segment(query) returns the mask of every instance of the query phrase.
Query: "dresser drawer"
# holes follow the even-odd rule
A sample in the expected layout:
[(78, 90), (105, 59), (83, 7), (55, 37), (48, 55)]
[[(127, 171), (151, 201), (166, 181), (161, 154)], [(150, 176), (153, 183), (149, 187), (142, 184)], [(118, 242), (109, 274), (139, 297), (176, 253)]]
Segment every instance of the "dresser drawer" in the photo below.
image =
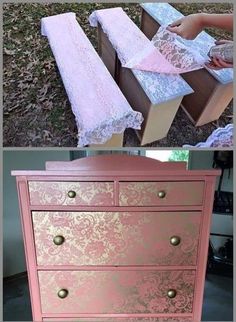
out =
[(200, 223), (201, 217), (201, 212), (32, 212), (37, 260), (37, 265), (195, 265), (197, 257)]
[[(86, 313), (97, 314), (122, 314), (175, 313), (192, 313), (194, 289), (195, 271), (136, 271), (116, 271), (38, 271), (42, 308), (42, 313), (67, 313), (82, 314)], [(167, 295), (176, 296), (171, 298)]]
[(43, 319), (43, 321), (52, 322), (80, 322), (111, 322), (115, 321), (120, 322), (193, 322), (193, 319), (189, 317), (164, 317), (166, 318), (160, 317), (132, 317), (120, 317), (122, 318), (117, 317), (117, 318), (113, 317), (103, 318), (105, 317), (99, 318), (85, 318), (79, 317), (77, 318), (47, 318)]
[(204, 181), (199, 182), (194, 182), (120, 182), (119, 189), (119, 205), (122, 206), (173, 206), (202, 205), (203, 201), (204, 185)]
[(31, 205), (86, 205), (96, 206), (98, 205), (105, 206), (114, 205), (114, 186), (113, 182), (54, 182), (47, 181), (43, 182), (35, 181), (36, 182), (30, 181), (29, 184), (29, 189), (30, 201)]

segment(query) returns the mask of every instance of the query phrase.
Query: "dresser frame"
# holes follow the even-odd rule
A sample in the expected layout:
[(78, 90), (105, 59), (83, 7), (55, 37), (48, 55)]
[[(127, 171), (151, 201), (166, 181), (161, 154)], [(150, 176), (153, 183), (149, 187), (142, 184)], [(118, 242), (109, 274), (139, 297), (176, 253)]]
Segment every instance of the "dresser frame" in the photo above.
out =
[[(186, 170), (184, 162), (162, 162), (144, 157), (121, 155), (103, 155), (101, 156), (89, 157), (67, 162), (46, 162), (46, 171), (12, 171), (12, 175), (16, 177), (25, 251), (30, 293), (33, 317), (33, 321), (53, 321), (65, 319), (66, 322), (75, 318), (104, 318), (121, 317), (119, 318), (144, 317), (169, 317), (190, 318), (195, 322), (200, 322), (201, 317), (207, 260), (211, 218), (216, 176), (220, 175), (220, 170)], [(202, 212), (202, 217), (200, 231), (200, 239), (198, 251), (198, 262), (197, 266), (189, 267), (159, 266), (151, 267), (136, 267), (137, 270), (142, 269), (153, 270), (196, 269), (196, 275), (193, 308), (193, 314), (125, 314), (43, 314), (41, 310), (41, 303), (37, 270), (75, 270), (73, 266), (52, 266), (48, 267), (42, 266), (37, 266), (34, 242), (34, 237), (33, 226), (31, 216), (31, 211), (43, 211), (48, 210), (67, 211), (116, 211), (120, 210), (125, 211), (179, 211), (177, 210), (186, 211), (198, 210)], [(183, 206), (179, 207), (173, 206), (123, 207), (118, 206), (119, 201), (118, 198), (119, 181), (169, 181), (205, 181), (204, 194), (202, 206)], [(79, 206), (34, 206), (30, 205), (30, 200), (28, 186), (28, 181), (37, 181), (105, 181), (114, 181), (115, 205), (111, 207)], [(76, 270), (133, 270), (132, 266), (128, 267), (86, 267), (78, 267)]]

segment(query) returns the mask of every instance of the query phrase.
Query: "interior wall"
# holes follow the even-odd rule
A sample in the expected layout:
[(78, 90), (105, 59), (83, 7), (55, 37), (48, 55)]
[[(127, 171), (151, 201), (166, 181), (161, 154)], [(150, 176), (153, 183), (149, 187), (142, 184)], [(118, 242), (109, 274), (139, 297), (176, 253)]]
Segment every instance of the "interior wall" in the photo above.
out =
[[(211, 229), (211, 233), (224, 234), (229, 235), (233, 235), (233, 216), (225, 214), (219, 214), (213, 213), (212, 218)], [(212, 168), (214, 152), (212, 151), (190, 151), (189, 169), (208, 169)], [(224, 172), (221, 189), (222, 191), (226, 191), (233, 192), (233, 169), (230, 169), (230, 172), (227, 168)], [(211, 236), (211, 240), (216, 250), (217, 250), (224, 245), (228, 238), (227, 237)], [(216, 191), (218, 187), (219, 177), (216, 182)]]
[(3, 224), (3, 276), (5, 277), (26, 271), (25, 257), (24, 254), (23, 241), (20, 218), (15, 178), (10, 175), (11, 170), (40, 170), (45, 168), (44, 166), (46, 161), (61, 160), (63, 161), (70, 160), (70, 155), (69, 151), (5, 151), (3, 154)]
[[(190, 151), (189, 169), (212, 169), (213, 160), (214, 152), (212, 151)], [(224, 173), (222, 182), (222, 186), (221, 190), (226, 191), (233, 192), (233, 169), (229, 170), (225, 170)], [(217, 190), (219, 179), (218, 177), (216, 184), (216, 190)]]

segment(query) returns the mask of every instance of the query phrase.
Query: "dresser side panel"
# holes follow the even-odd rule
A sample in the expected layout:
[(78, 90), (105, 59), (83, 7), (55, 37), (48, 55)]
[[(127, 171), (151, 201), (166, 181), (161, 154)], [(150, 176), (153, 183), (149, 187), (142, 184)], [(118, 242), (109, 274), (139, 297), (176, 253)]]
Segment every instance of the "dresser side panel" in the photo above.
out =
[(33, 230), (30, 210), (29, 209), (29, 194), (28, 190), (27, 179), (20, 176), (17, 180), (17, 187), (19, 202), (21, 219), (23, 236), (25, 252), (27, 268), (29, 286), (33, 319), (35, 321), (42, 321), (41, 304), (39, 288), (39, 284), (36, 266), (36, 260), (34, 242)]
[(201, 320), (202, 309), (203, 301), (204, 288), (207, 263), (209, 242), (212, 213), (214, 197), (215, 185), (216, 177), (206, 177), (203, 208), (202, 217), (202, 221), (200, 231), (200, 238), (198, 252), (198, 259), (196, 275), (196, 280), (194, 296), (193, 313), (194, 311), (194, 322), (200, 322)]

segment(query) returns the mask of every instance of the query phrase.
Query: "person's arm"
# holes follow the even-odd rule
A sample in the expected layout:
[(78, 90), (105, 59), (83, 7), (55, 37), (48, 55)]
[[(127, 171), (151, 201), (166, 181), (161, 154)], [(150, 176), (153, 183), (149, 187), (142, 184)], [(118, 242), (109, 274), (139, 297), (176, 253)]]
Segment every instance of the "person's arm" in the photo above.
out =
[(233, 14), (214, 14), (199, 13), (195, 14), (192, 14), (184, 17), (174, 22), (168, 26), (168, 30), (177, 34), (183, 38), (188, 39), (193, 39), (204, 29), (208, 27), (212, 27), (224, 29), (229, 31), (233, 31)]

